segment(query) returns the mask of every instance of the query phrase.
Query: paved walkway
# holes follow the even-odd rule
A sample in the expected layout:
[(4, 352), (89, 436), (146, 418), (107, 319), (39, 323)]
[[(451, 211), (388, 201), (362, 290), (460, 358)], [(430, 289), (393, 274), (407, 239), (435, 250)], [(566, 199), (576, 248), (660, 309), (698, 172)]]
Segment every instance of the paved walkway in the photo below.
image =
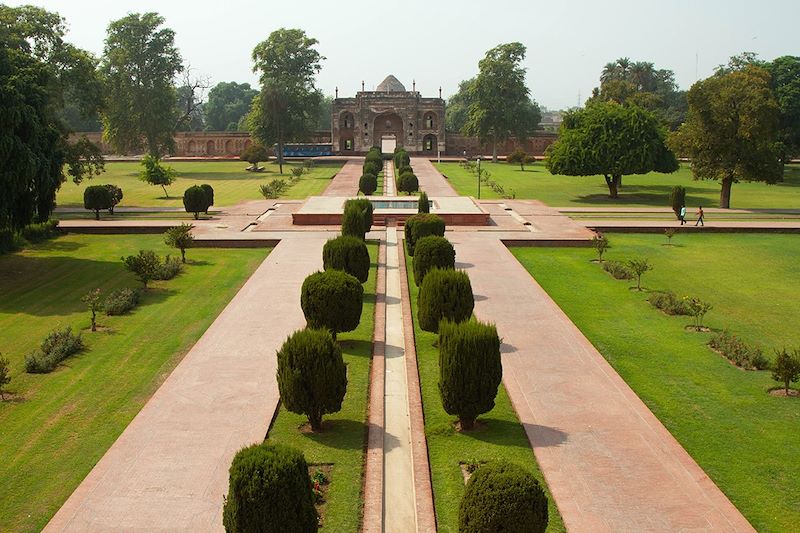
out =
[(681, 226), (679, 221), (616, 219), (600, 219), (596, 220), (584, 219), (576, 219), (575, 222), (592, 229), (600, 231), (639, 232), (661, 232), (667, 228), (677, 229), (682, 232), (691, 232), (704, 231), (708, 232), (771, 233), (800, 233), (800, 220), (790, 221), (744, 220), (705, 220), (703, 226), (695, 226), (696, 219), (687, 220), (687, 225)]
[(397, 194), (396, 190), (395, 171), (394, 164), (392, 160), (384, 162), (384, 175), (383, 196), (394, 196)]
[(417, 527), (410, 425), (409, 416), (408, 388), (404, 347), (405, 343), (399, 263), (400, 255), (396, 227), (386, 227), (386, 332), (385, 341), (384, 452), (383, 531), (389, 533), (406, 533), (416, 531)]
[(222, 505), (228, 486), (228, 470), (234, 454), (244, 446), (263, 441), (278, 403), (275, 352), (291, 332), (304, 326), (305, 322), (299, 303), (300, 286), (306, 275), (321, 267), (321, 249), (328, 235), (305, 233), (283, 241), (276, 247), (162, 385), (46, 527), (46, 531), (222, 531)]
[(411, 160), (411, 165), (418, 179), (420, 191), (426, 192), (429, 197), (459, 196), (450, 184), (434, 166), (428, 159), (420, 157), (413, 157)]
[(359, 180), (362, 174), (363, 158), (349, 159), (338, 173), (334, 176), (331, 182), (323, 193), (324, 196), (356, 196), (359, 191)]
[(495, 322), (503, 342), (504, 383), (531, 442), (538, 461), (569, 531), (753, 531), (752, 527), (562, 311), (496, 237), (471, 233), (447, 234), (456, 247), (457, 267), (468, 271), (476, 297), (476, 315), (483, 320)]

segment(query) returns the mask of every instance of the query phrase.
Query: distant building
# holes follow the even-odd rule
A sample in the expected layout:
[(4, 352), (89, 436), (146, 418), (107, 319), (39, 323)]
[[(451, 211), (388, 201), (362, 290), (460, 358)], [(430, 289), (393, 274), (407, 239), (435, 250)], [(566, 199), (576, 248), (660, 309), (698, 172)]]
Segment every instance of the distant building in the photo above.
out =
[(332, 107), (332, 136), (333, 152), (345, 155), (365, 152), (373, 146), (380, 146), (384, 152), (392, 152), (396, 146), (405, 148), (408, 152), (431, 156), (446, 150), (446, 142), (444, 124), (445, 103), (442, 98), (424, 98), (414, 88), (410, 92), (394, 75), (390, 75), (372, 91), (361, 91), (351, 98), (335, 98)]
[(557, 133), (563, 120), (563, 115), (562, 111), (544, 111), (539, 125), (544, 131)]

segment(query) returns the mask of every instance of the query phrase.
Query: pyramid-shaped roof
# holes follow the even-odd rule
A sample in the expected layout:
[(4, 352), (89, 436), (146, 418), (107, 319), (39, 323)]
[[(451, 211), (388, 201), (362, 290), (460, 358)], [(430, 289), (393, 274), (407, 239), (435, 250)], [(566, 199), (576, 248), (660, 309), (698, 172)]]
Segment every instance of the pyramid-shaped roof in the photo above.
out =
[(407, 92), (405, 87), (394, 75), (389, 75), (378, 85), (376, 90), (382, 92)]

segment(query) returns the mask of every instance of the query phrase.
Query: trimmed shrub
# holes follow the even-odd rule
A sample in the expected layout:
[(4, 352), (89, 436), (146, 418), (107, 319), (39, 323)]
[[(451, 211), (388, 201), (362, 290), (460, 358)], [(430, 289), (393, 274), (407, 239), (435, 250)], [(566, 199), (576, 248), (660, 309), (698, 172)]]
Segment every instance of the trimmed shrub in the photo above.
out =
[(323, 247), (323, 260), (324, 270), (329, 270), (333, 269), (343, 271), (357, 278), (361, 283), (365, 283), (368, 279), (370, 268), (370, 259), (367, 247), (363, 240), (352, 236), (343, 235), (334, 239), (328, 240)]
[(420, 195), (418, 201), (418, 213), (430, 213), (430, 201), (428, 198), (427, 193), (423, 191)]
[(25, 362), (26, 372), (31, 373), (48, 373), (55, 369), (61, 361), (83, 349), (83, 342), (80, 334), (76, 335), (72, 333), (71, 327), (67, 327), (62, 330), (53, 330), (42, 342), (39, 349), (26, 356)]
[(686, 299), (678, 298), (674, 293), (667, 291), (669, 292), (660, 292), (652, 293), (648, 298), (649, 303), (658, 309), (669, 315), (681, 315), (690, 316), (692, 313), (687, 304)]
[(439, 325), (439, 390), (444, 410), (449, 414), (458, 416), (462, 430), (469, 430), (473, 428), (476, 417), (493, 409), (498, 388), (502, 378), (502, 368), (500, 350), (500, 340), (494, 325), (486, 324), (476, 321), (465, 321), (458, 324), (444, 319)]
[(207, 202), (208, 200), (206, 192), (202, 187), (196, 185), (190, 187), (184, 192), (183, 199), (183, 203), (186, 211), (193, 213), (195, 219), (199, 219), (199, 213), (205, 212), (207, 210), (208, 206)]
[(420, 287), (426, 274), (431, 268), (450, 269), (455, 269), (455, 250), (451, 243), (444, 237), (430, 235), (422, 238), (415, 244), (415, 254), (412, 261), (415, 284)]
[(342, 271), (336, 270), (312, 273), (304, 280), (301, 291), (301, 307), (309, 327), (314, 328), (329, 328), (335, 340), (337, 333), (355, 330), (359, 323), (362, 311), (363, 297), (363, 288), (358, 279)]
[(58, 221), (52, 220), (41, 223), (36, 223), (25, 226), (20, 233), (25, 240), (31, 243), (38, 243), (56, 237), (58, 233)]
[(403, 166), (398, 169), (397, 170), (397, 176), (408, 173), (412, 173), (413, 175), (413, 170), (411, 166)]
[(398, 169), (404, 166), (410, 166), (410, 157), (406, 151), (401, 148), (400, 151), (397, 151), (394, 156), (394, 164)]
[(260, 186), (260, 193), (267, 199), (277, 199), (289, 188), (289, 184), (283, 179), (277, 178), (268, 183)]
[(343, 236), (349, 236), (357, 238), (363, 241), (365, 237), (365, 233), (363, 227), (363, 217), (358, 209), (345, 209), (342, 218), (341, 232)]
[(327, 329), (304, 329), (294, 333), (286, 340), (277, 354), (277, 379), (282, 403), (290, 412), (306, 415), (313, 431), (320, 430), (323, 415), (340, 411), (347, 387), (347, 371), (340, 348)]
[(108, 211), (113, 215), (115, 206), (119, 204), (123, 198), (123, 192), (121, 188), (113, 184), (107, 184), (104, 186), (108, 189), (111, 196), (111, 206)]
[(307, 462), (300, 451), (284, 445), (261, 443), (244, 448), (235, 455), (229, 470), (229, 490), (223, 507), (223, 525), (227, 533), (302, 533), (318, 531), (318, 516), (315, 509)]
[(373, 217), (373, 207), (371, 202), (367, 199), (362, 198), (360, 199), (350, 199), (345, 202), (344, 207), (342, 230), (342, 234), (356, 236), (363, 240), (366, 233), (371, 229)]
[(422, 330), (432, 332), (438, 332), (440, 320), (446, 319), (455, 322), (460, 322), (470, 319), (474, 306), (474, 298), (468, 275), (462, 271), (433, 268), (426, 273), (422, 283), (418, 297), (418, 319)]
[(263, 167), (259, 167), (258, 163), (262, 161), (268, 161), (269, 157), (269, 151), (264, 146), (257, 144), (252, 144), (244, 150), (240, 156), (240, 160), (246, 161), (252, 164), (245, 170), (252, 171), (259, 171), (263, 170)]
[(84, 192), (84, 208), (95, 212), (96, 220), (99, 220), (99, 211), (113, 208), (112, 199), (112, 195), (108, 188), (104, 185), (93, 185), (86, 188)]
[(208, 184), (203, 184), (199, 186), (201, 187), (205, 193), (206, 197), (206, 204), (205, 213), (207, 213), (209, 208), (214, 205), (214, 190), (212, 186)]
[(377, 189), (378, 181), (376, 175), (370, 174), (363, 174), (359, 180), (359, 191), (363, 193), (368, 196), (374, 194)]
[(783, 384), (785, 392), (788, 396), (790, 384), (800, 379), (800, 350), (795, 350), (790, 354), (785, 348), (776, 352), (776, 356), (772, 370), (772, 379)]
[(161, 263), (159, 258), (152, 250), (140, 250), (136, 256), (131, 256), (123, 257), (122, 260), (128, 270), (134, 274), (138, 280), (142, 282), (146, 289), (148, 282), (156, 278), (157, 271)]
[(434, 235), (443, 237), (445, 233), (445, 225), (444, 221), (440, 216), (433, 214), (417, 214), (410, 217), (405, 221), (404, 230), (406, 244), (409, 255), (413, 256), (415, 252), (415, 245), (418, 240), (425, 236)]
[(366, 161), (363, 166), (363, 174), (373, 174), (377, 176), (383, 169), (382, 162), (373, 160), (374, 161)]
[(546, 529), (549, 521), (547, 496), (537, 480), (531, 473), (516, 465), (504, 462), (493, 462), (480, 467), (469, 479), (459, 509), (459, 532), (464, 533), (480, 533), (502, 531), (526, 533), (543, 533)]
[(165, 232), (164, 237), (165, 243), (169, 246), (179, 249), (181, 253), (181, 259), (182, 263), (186, 263), (185, 254), (185, 250), (193, 245), (194, 239), (191, 232), (194, 227), (193, 225), (183, 223), (178, 226), (174, 226), (170, 228)]
[(520, 166), (520, 170), (524, 171), (524, 166), (528, 161), (529, 158), (523, 150), (517, 147), (512, 153), (508, 155), (506, 161), (510, 164), (517, 164)]
[(5, 400), (5, 387), (11, 382), (10, 369), (10, 361), (6, 358), (2, 357), (0, 353), (0, 400)]
[(598, 255), (598, 262), (602, 263), (603, 261), (602, 257), (607, 250), (610, 246), (609, 240), (603, 235), (599, 234), (592, 237), (592, 245), (597, 253)]
[(677, 218), (679, 218), (681, 208), (685, 205), (686, 191), (684, 187), (679, 185), (673, 187), (670, 194), (670, 200), (671, 206)]
[(123, 314), (135, 308), (138, 304), (140, 295), (138, 290), (127, 288), (123, 288), (111, 292), (105, 299), (103, 303), (102, 308), (106, 315), (111, 316)]
[(163, 261), (160, 261), (154, 272), (153, 280), (169, 280), (173, 278), (182, 271), (182, 262), (176, 257), (170, 257), (168, 254)]
[(419, 185), (417, 176), (412, 173), (402, 173), (397, 182), (397, 190), (401, 192), (405, 192), (410, 194), (419, 190)]
[(726, 331), (724, 331), (715, 335), (709, 342), (709, 346), (714, 350), (718, 352), (737, 366), (747, 370), (764, 370), (770, 368), (770, 362), (763, 354), (762, 350), (758, 347), (749, 345), (744, 342), (738, 337)]
[(616, 261), (607, 261), (602, 264), (603, 269), (616, 279), (625, 280), (633, 279), (634, 275), (633, 273), (627, 265)]

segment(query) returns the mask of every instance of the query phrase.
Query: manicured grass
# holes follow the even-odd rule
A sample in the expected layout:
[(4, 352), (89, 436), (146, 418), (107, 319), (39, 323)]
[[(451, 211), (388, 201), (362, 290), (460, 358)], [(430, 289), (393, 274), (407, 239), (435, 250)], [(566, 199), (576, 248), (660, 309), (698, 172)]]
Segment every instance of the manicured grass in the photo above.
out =
[(348, 367), (348, 380), (347, 393), (340, 412), (323, 417), (323, 431), (317, 434), (299, 431), (299, 427), (307, 423), (306, 416), (288, 412), (283, 405), (269, 432), (268, 441), (286, 444), (302, 450), (308, 463), (333, 463), (324, 519), (324, 530), (333, 532), (360, 531), (363, 503), (361, 494), (366, 432), (366, 420), (373, 333), (376, 283), (376, 271), (378, 244), (373, 242), (368, 244), (372, 265), (369, 278), (365, 284), (364, 302), (360, 324), (353, 332), (337, 334), (337, 339), (342, 346), (344, 360)]
[[(684, 164), (677, 173), (624, 176), (620, 197), (616, 200), (608, 199), (608, 189), (602, 176), (581, 177), (552, 175), (541, 162), (526, 167), (522, 172), (517, 164), (483, 162), (482, 167), (490, 172), (491, 178), (503, 186), (507, 195), (516, 194), (517, 199), (538, 199), (551, 206), (558, 207), (597, 207), (614, 206), (643, 207), (647, 206), (670, 207), (669, 194), (674, 185), (683, 185), (687, 191), (686, 201), (691, 213), (699, 205), (718, 208), (720, 184), (714, 181), (694, 181), (689, 166)], [(733, 186), (731, 208), (783, 208), (800, 206), (800, 165), (791, 165), (786, 167), (784, 182), (774, 185), (767, 185), (763, 183), (738, 183)], [(434, 163), (461, 195), (477, 196), (477, 181), (476, 176), (456, 163)], [(501, 198), (489, 186), (481, 184), (481, 199)]]
[[(122, 187), (124, 196), (120, 206), (173, 207), (183, 207), (182, 194), (189, 186), (209, 183), (215, 189), (215, 207), (230, 206), (245, 200), (263, 200), (259, 187), (277, 178), (288, 179), (291, 175), (291, 169), (300, 163), (284, 163), (284, 173), (280, 175), (277, 163), (264, 164), (266, 171), (259, 173), (252, 173), (244, 170), (249, 164), (239, 161), (165, 162), (177, 171), (178, 179), (168, 188), (169, 198), (165, 197), (162, 187), (149, 185), (138, 178), (141, 168), (140, 162), (111, 162), (106, 164), (104, 173), (84, 182), (78, 186), (69, 181), (63, 184), (57, 196), (57, 206), (62, 207), (83, 207), (83, 195), (85, 186), (110, 183)], [(316, 166), (298, 182), (290, 188), (282, 198), (299, 199), (321, 194), (341, 167), (342, 163), (324, 163)]]
[[(686, 331), (691, 317), (668, 317), (646, 303), (647, 292), (630, 291), (631, 281), (616, 281), (591, 262), (593, 250), (567, 248), (517, 248), (513, 253), (746, 517), (760, 531), (791, 531), (800, 523), (800, 400), (769, 396), (768, 389), (777, 385), (766, 371), (745, 373), (705, 346), (712, 334)], [(761, 344), (770, 358), (774, 347), (800, 347), (797, 317), (800, 313), (800, 238), (786, 235), (678, 235), (674, 240), (678, 246), (663, 246), (663, 236), (609, 234), (612, 247), (606, 257), (618, 260), (644, 255), (655, 267), (643, 277), (643, 286), (650, 290), (673, 290), (676, 294), (700, 297), (715, 305), (704, 323), (715, 330), (728, 328), (748, 342)]]
[(458, 510), (465, 487), (460, 463), (465, 462), (504, 460), (516, 463), (533, 473), (547, 492), (549, 500), (549, 522), (548, 531), (565, 531), (564, 525), (540, 471), (529, 442), (503, 385), (499, 389), (494, 409), (478, 418), (479, 427), (471, 432), (458, 432), (453, 428), (456, 417), (449, 415), (444, 411), (438, 389), (439, 372), (438, 361), (438, 349), (434, 345), (438, 335), (421, 330), (416, 320), (418, 289), (413, 280), (412, 258), (405, 253), (412, 312), (414, 319), (414, 331), (425, 420), (425, 424), (438, 528), (439, 532), (458, 532)]
[(170, 281), (153, 282), (140, 303), (129, 315), (110, 317), (98, 315), (98, 323), (108, 330), (82, 333), (88, 349), (70, 358), (51, 374), (37, 375), (24, 373), (24, 359), (53, 328), (69, 326), (78, 331), (90, 326), (89, 314), (80, 297), (99, 286), (105, 294), (116, 288), (141, 286), (123, 267), (120, 256), (151, 248), (161, 255), (175, 252), (166, 247), (160, 235), (139, 236), (68, 235), (19, 253), (0, 256), (0, 352), (11, 360), (13, 400), (0, 403), (0, 458), (0, 493), (0, 531), (32, 531), (41, 529), (111, 445), (161, 383), (267, 255), (267, 250), (232, 250), (192, 249), (187, 252), (189, 263), (182, 274)]

